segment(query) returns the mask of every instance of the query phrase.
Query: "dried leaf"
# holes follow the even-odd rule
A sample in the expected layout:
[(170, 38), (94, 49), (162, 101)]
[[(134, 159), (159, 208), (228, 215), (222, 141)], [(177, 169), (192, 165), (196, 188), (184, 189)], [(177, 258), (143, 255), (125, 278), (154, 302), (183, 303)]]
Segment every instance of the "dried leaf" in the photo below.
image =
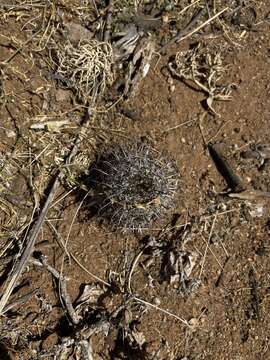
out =
[(138, 345), (141, 349), (142, 346), (146, 341), (145, 337), (143, 333), (138, 331), (135, 327), (132, 331), (132, 336), (134, 340)]
[(30, 128), (30, 129), (35, 130), (43, 130), (51, 132), (59, 132), (64, 128), (71, 124), (70, 120), (60, 120), (58, 121), (48, 121), (36, 123), (31, 125)]
[(96, 304), (98, 300), (99, 297), (103, 294), (104, 294), (104, 289), (98, 284), (86, 284), (81, 295), (77, 301), (76, 303), (79, 305), (80, 305), (83, 303), (92, 304)]

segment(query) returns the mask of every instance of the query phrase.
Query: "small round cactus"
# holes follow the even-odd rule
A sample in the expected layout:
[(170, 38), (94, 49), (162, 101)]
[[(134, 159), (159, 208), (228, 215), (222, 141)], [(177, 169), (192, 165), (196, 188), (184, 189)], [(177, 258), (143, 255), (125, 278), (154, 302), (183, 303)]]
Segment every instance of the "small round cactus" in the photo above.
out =
[(147, 145), (142, 143), (127, 143), (129, 144), (111, 146), (108, 150), (104, 152), (92, 167), (90, 173), (90, 182), (94, 190), (98, 212), (99, 216), (109, 221), (112, 226), (120, 229), (124, 232), (131, 230), (136, 230), (141, 231), (149, 226), (151, 222), (162, 217), (166, 211), (174, 207), (175, 203), (175, 196), (178, 186), (178, 171), (173, 161), (163, 155), (159, 155), (154, 149)]

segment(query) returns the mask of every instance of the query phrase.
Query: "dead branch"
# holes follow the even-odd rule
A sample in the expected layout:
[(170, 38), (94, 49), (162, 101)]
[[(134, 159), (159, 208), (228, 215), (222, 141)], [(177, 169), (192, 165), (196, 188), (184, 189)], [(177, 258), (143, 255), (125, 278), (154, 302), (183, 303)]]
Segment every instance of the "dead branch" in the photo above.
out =
[(232, 168), (229, 164), (225, 159), (217, 148), (217, 146), (210, 143), (209, 145), (208, 143), (208, 149), (211, 157), (215, 164), (217, 169), (221, 175), (222, 175), (230, 189), (234, 191), (235, 192), (239, 192), (244, 190), (244, 186), (242, 182), (242, 181), (238, 175), (236, 175)]
[[(48, 196), (39, 215), (26, 239), (26, 246), (24, 250), (20, 259), (15, 266), (13, 271), (9, 277), (9, 282), (1, 298), (0, 303), (0, 315), (3, 315), (5, 307), (13, 290), (19, 279), (33, 251), (36, 240), (46, 218), (48, 211), (58, 189), (62, 179), (65, 175), (66, 166), (63, 166), (62, 170), (58, 172), (54, 180), (53, 184), (51, 188)], [(68, 165), (77, 153), (80, 147), (83, 138), (85, 137), (86, 131), (92, 118), (92, 110), (97, 98), (97, 88), (96, 86), (93, 97), (80, 131), (72, 148), (69, 155), (66, 160), (65, 165)]]

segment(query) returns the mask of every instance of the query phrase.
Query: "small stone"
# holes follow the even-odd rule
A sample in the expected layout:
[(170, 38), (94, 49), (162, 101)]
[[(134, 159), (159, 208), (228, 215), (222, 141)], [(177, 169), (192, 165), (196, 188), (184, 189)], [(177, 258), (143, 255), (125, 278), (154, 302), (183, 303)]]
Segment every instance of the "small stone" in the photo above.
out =
[(153, 300), (153, 304), (157, 306), (159, 306), (161, 304), (161, 300), (157, 297), (156, 296)]
[(12, 138), (16, 137), (16, 132), (12, 130), (8, 129), (5, 130), (6, 135), (8, 138)]
[(77, 45), (80, 41), (84, 40), (88, 40), (92, 38), (93, 37), (93, 33), (86, 28), (82, 26), (79, 24), (73, 22), (69, 22), (65, 24), (65, 26), (68, 31), (68, 37), (70, 41), (73, 45)]
[(164, 23), (168, 23), (169, 22), (169, 18), (168, 14), (164, 14), (162, 17), (163, 24)]
[(51, 350), (53, 346), (57, 344), (58, 342), (58, 335), (55, 333), (53, 333), (49, 335), (42, 343), (42, 349), (45, 350)]
[(70, 100), (71, 96), (71, 91), (69, 90), (62, 89), (58, 89), (55, 94), (55, 98), (57, 102), (61, 102)]

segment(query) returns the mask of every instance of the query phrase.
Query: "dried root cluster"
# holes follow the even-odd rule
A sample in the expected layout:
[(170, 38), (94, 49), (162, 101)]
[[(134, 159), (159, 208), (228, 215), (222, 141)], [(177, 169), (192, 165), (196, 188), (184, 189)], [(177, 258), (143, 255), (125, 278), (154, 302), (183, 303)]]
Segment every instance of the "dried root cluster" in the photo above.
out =
[(130, 143), (126, 145), (114, 146), (104, 153), (99, 160), (95, 163), (90, 172), (90, 180), (93, 185), (97, 202), (98, 211), (100, 216), (108, 220), (114, 227), (119, 228), (124, 232), (128, 230), (136, 230), (141, 231), (145, 228), (148, 228), (150, 223), (159, 218), (168, 210), (174, 207), (175, 201), (175, 196), (178, 186), (178, 172), (174, 163), (165, 156), (160, 155), (148, 145), (137, 143)]
[(60, 47), (57, 52), (58, 61), (59, 63), (57, 73), (60, 78), (65, 82), (68, 87), (72, 88), (81, 99), (85, 100), (94, 94), (94, 89), (100, 94), (104, 92), (107, 87), (112, 84), (114, 79), (113, 64), (113, 51), (111, 45), (106, 42), (101, 42), (92, 38), (91, 40), (83, 40), (76, 46), (75, 46), (68, 42), (64, 47)]
[(215, 111), (212, 106), (214, 100), (228, 101), (232, 99), (231, 93), (234, 84), (223, 84), (222, 78), (228, 69), (228, 67), (223, 64), (223, 60), (221, 52), (217, 49), (210, 52), (207, 48), (203, 47), (199, 42), (196, 46), (186, 51), (181, 51), (176, 53), (174, 61), (168, 64), (171, 74), (182, 80), (191, 82), (199, 89), (203, 91), (207, 96), (207, 104), (210, 110)]

